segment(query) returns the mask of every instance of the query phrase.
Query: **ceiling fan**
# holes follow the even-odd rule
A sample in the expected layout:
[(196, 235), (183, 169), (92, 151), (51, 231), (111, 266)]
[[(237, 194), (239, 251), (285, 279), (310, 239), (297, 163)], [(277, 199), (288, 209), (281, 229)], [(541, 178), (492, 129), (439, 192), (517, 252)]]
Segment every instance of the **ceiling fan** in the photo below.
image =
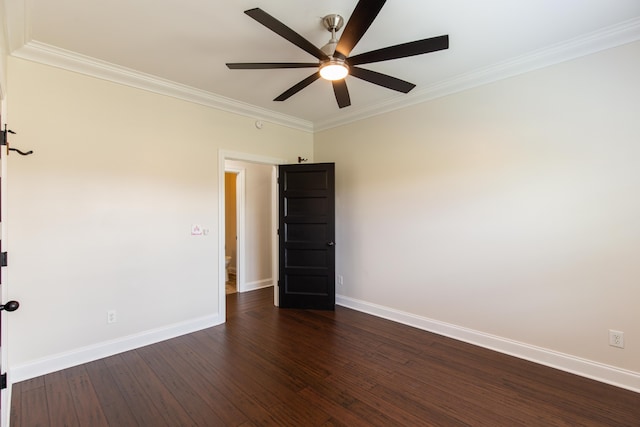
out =
[(335, 96), (339, 107), (343, 108), (351, 105), (349, 93), (344, 79), (350, 75), (380, 86), (404, 93), (411, 91), (416, 85), (385, 74), (357, 67), (360, 65), (413, 56), (441, 50), (448, 49), (449, 45), (448, 35), (439, 36), (396, 45), (355, 55), (350, 57), (351, 52), (380, 12), (386, 0), (359, 0), (339, 40), (336, 37), (336, 32), (341, 29), (344, 19), (337, 14), (324, 16), (323, 23), (331, 34), (331, 40), (320, 49), (275, 18), (258, 8), (248, 10), (244, 13), (282, 37), (317, 58), (318, 62), (301, 63), (295, 62), (243, 63), (226, 63), (228, 69), (258, 69), (317, 68), (316, 72), (291, 87), (274, 99), (274, 101), (284, 101), (320, 78), (332, 81)]

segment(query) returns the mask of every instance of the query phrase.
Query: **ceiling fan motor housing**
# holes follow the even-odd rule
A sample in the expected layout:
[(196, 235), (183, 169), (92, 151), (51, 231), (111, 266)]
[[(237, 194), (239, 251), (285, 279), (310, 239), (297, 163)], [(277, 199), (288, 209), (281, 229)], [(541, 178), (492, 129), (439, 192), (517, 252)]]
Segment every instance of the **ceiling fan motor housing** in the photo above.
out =
[(328, 56), (333, 56), (335, 50), (338, 43), (338, 39), (336, 37), (336, 32), (340, 30), (344, 24), (344, 20), (341, 15), (335, 14), (331, 14), (325, 16), (322, 21), (326, 29), (331, 33), (331, 40), (320, 49)]

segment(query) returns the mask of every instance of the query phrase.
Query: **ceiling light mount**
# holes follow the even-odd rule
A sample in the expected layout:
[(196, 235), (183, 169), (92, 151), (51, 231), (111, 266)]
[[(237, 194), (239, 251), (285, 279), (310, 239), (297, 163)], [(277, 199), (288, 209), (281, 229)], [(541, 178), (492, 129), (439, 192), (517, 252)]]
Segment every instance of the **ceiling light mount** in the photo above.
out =
[(338, 31), (343, 27), (344, 21), (343, 17), (337, 14), (329, 14), (324, 17), (322, 21), (326, 29), (330, 32), (334, 33)]

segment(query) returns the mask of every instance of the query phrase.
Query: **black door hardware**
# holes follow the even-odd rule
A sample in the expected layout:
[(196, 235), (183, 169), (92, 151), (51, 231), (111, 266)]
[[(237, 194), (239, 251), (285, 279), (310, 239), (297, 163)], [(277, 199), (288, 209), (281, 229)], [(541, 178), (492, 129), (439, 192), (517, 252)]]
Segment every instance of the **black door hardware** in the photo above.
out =
[(10, 301), (5, 304), (0, 305), (0, 311), (4, 310), (10, 312), (12, 312), (18, 309), (20, 304), (19, 303), (18, 301), (12, 301), (14, 300)]

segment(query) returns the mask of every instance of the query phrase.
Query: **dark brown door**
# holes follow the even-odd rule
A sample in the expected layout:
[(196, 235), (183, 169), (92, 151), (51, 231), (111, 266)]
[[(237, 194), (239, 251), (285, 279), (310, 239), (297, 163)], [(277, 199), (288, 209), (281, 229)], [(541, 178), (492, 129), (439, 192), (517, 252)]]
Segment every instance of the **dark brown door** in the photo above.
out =
[(283, 308), (304, 308), (333, 310), (335, 305), (335, 205), (334, 192), (335, 184), (333, 163), (311, 164), (279, 165), (279, 306)]

